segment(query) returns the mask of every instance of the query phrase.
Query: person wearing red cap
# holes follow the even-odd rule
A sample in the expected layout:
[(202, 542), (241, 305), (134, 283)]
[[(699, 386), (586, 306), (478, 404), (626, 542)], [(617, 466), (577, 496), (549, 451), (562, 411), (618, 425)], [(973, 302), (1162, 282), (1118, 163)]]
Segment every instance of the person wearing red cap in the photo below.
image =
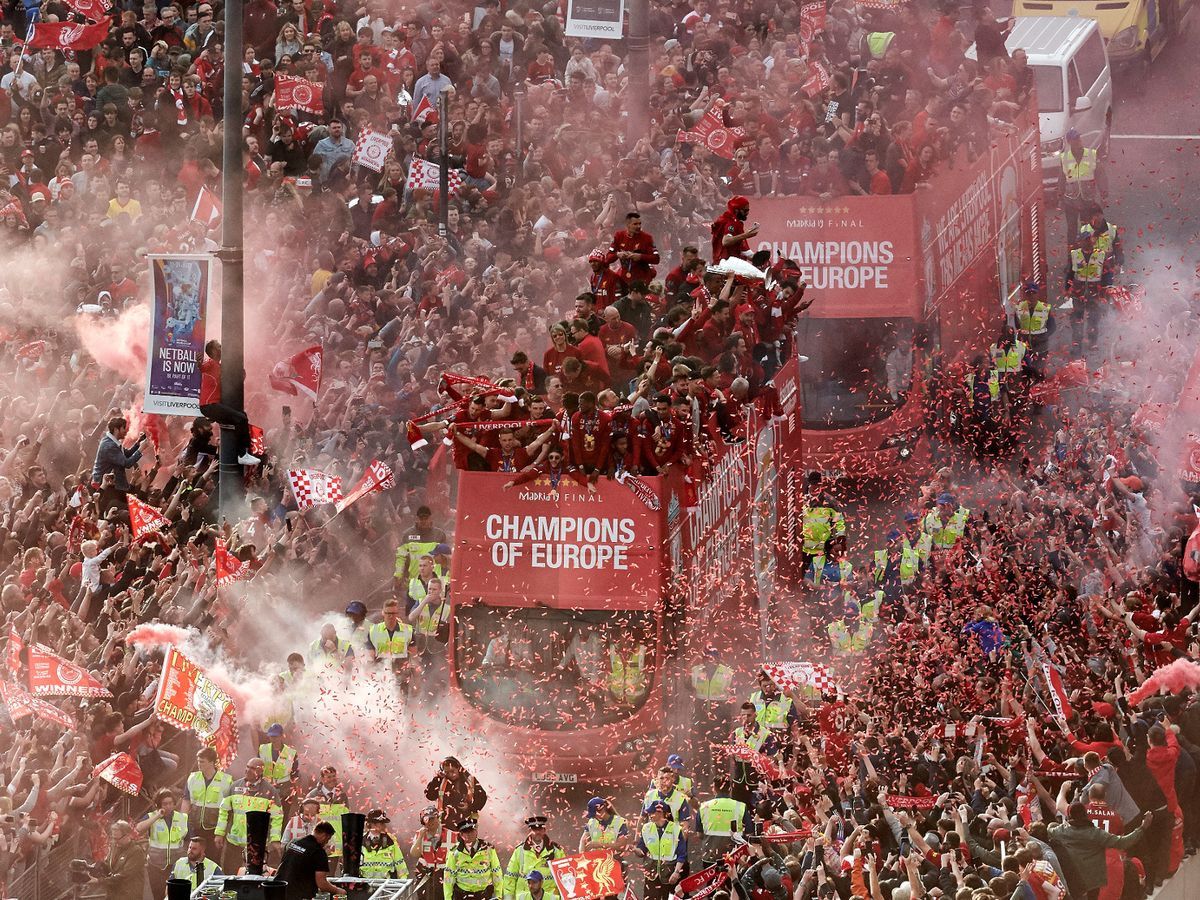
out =
[(726, 210), (711, 224), (712, 240), (712, 262), (716, 264), (729, 257), (748, 259), (753, 252), (748, 241), (758, 235), (758, 224), (746, 229), (745, 224), (749, 214), (750, 204), (746, 197), (738, 195), (729, 199)]

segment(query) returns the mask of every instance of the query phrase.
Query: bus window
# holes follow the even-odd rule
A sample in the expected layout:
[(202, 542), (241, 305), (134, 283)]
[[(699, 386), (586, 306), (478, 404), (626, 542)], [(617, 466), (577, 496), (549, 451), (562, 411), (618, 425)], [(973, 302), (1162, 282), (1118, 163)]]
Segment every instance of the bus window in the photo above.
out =
[(913, 359), (913, 320), (905, 319), (804, 319), (801, 324), (799, 350), (810, 358), (800, 366), (804, 427), (819, 430), (861, 426), (887, 418), (900, 406), (911, 384)]
[(1039, 112), (1060, 112), (1064, 111), (1063, 98), (1063, 71), (1060, 67), (1048, 66), (1030, 66), (1033, 69)]
[(645, 702), (652, 688), (655, 639), (654, 614), (646, 611), (564, 610), (542, 608), (499, 608), (479, 603), (456, 607), (454, 646), (453, 650), (460, 687), (468, 701), (490, 715), (512, 725), (550, 730), (609, 724), (628, 716)]

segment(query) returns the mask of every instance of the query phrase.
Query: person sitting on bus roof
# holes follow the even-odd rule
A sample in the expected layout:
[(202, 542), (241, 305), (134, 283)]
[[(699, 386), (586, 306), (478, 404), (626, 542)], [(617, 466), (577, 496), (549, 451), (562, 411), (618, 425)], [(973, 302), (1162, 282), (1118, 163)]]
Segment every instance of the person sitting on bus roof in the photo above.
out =
[(518, 472), (530, 466), (535, 459), (540, 459), (543, 447), (554, 435), (555, 429), (553, 424), (547, 425), (539, 436), (526, 447), (522, 447), (518, 441), (515, 430), (505, 428), (496, 432), (498, 446), (489, 447), (477, 442), (465, 434), (460, 433), (452, 422), (448, 430), (454, 439), (485, 460), (490, 471), (512, 473)]

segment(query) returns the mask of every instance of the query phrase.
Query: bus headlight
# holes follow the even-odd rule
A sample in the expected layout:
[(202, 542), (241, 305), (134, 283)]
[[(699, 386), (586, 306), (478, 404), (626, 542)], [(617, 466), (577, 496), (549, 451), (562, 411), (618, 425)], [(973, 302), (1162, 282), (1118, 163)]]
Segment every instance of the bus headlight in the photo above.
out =
[(1121, 50), (1126, 50), (1131, 49), (1137, 44), (1139, 31), (1137, 26), (1130, 26), (1120, 31), (1111, 39), (1110, 43), (1114, 49)]

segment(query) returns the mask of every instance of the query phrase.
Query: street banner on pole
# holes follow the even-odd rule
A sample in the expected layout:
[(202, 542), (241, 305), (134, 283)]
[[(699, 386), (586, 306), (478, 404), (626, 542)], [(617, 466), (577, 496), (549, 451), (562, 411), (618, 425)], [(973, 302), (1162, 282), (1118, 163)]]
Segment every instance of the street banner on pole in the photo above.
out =
[(210, 257), (204, 255), (150, 256), (153, 291), (149, 340), (147, 348), (147, 370), (143, 408), (146, 413), (199, 416), (200, 367), (204, 357), (205, 325), (210, 279)]
[(624, 0), (568, 0), (565, 32), (566, 36), (617, 39), (623, 38)]

